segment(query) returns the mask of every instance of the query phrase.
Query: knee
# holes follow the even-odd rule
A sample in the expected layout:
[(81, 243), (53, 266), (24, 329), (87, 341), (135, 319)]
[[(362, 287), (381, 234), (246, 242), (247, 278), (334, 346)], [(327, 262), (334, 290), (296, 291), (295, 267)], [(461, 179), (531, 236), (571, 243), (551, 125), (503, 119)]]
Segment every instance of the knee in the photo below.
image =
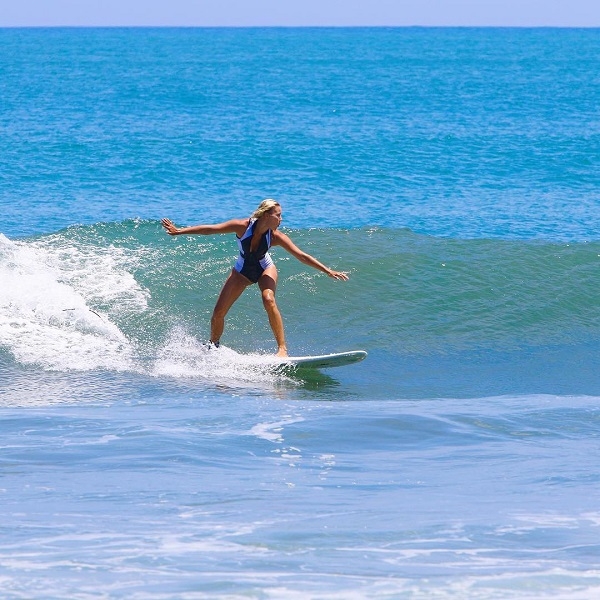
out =
[(268, 311), (276, 308), (275, 294), (271, 289), (262, 291), (262, 300), (264, 308)]
[(212, 321), (220, 319), (223, 319), (226, 315), (227, 311), (224, 310), (219, 308), (220, 307), (215, 307), (213, 311), (211, 319)]

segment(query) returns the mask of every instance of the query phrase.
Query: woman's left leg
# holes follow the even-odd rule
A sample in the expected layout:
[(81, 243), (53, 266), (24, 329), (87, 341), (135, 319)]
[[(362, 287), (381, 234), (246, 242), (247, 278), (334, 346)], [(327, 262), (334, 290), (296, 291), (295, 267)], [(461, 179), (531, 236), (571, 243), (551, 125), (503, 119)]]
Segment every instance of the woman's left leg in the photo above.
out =
[(275, 300), (275, 295), (277, 283), (277, 272), (274, 265), (267, 268), (258, 280), (258, 285), (261, 291), (263, 304), (268, 316), (269, 322), (274, 334), (278, 348), (277, 356), (288, 356), (287, 346), (285, 340), (283, 321)]

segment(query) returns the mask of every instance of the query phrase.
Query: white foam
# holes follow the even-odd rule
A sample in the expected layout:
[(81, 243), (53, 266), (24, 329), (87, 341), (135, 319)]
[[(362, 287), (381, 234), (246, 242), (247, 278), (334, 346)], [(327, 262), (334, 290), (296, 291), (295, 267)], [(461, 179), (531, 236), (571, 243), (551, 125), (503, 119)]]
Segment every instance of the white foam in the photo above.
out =
[[(132, 347), (124, 335), (108, 316), (90, 307), (87, 297), (94, 296), (94, 287), (85, 284), (93, 279), (103, 279), (105, 287), (110, 288), (123, 274), (119, 271), (102, 269), (90, 259), (87, 263), (87, 276), (83, 277), (82, 272), (86, 267), (79, 261), (79, 276), (74, 276), (75, 271), (69, 268), (68, 256), (75, 257), (77, 251), (61, 248), (53, 252), (35, 245), (10, 241), (0, 233), (0, 344), (10, 350), (18, 361), (28, 364), (37, 364), (52, 370), (87, 370), (101, 368), (121, 371), (132, 368)], [(65, 255), (65, 270), (59, 260), (61, 253)], [(79, 286), (72, 282), (79, 279)]]
[(109, 314), (134, 314), (142, 312), (147, 309), (148, 291), (141, 287), (129, 270), (136, 266), (141, 256), (147, 254), (149, 250), (138, 250), (134, 253), (125, 249), (109, 245), (105, 247), (96, 245), (75, 245), (66, 241), (61, 236), (52, 236), (43, 240), (29, 244), (29, 248), (42, 258), (45, 266), (53, 272), (59, 282), (66, 284), (82, 295), (88, 304), (105, 306)]
[[(282, 432), (285, 426), (304, 421), (304, 418), (299, 417), (268, 423), (259, 423), (252, 427), (249, 434), (265, 440), (277, 443), (283, 442), (284, 440)], [(299, 454), (300, 450), (291, 446), (288, 451), (292, 452), (297, 451)]]
[(292, 382), (278, 371), (269, 356), (251, 354), (240, 354), (226, 347), (211, 348), (180, 328), (175, 328), (171, 332), (169, 337), (157, 355), (152, 371), (155, 376), (166, 376), (184, 378), (198, 378), (228, 384), (248, 384), (272, 387), (274, 383), (285, 381)]

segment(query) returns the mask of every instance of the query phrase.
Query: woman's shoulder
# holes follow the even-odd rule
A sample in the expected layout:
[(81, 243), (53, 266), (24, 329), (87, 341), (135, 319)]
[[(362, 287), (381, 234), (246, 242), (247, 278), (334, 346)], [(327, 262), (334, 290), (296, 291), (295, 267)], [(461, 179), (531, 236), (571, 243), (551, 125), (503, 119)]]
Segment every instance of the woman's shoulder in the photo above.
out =
[(284, 233), (278, 230), (272, 230), (271, 233), (272, 245), (280, 245), (287, 243), (291, 243), (291, 238)]
[(232, 219), (227, 221), (226, 221), (210, 227), (213, 233), (235, 233), (241, 236), (246, 231), (248, 224), (248, 219)]
[(242, 218), (240, 219), (236, 219), (229, 221), (230, 226), (235, 233), (238, 238), (242, 238), (248, 231), (252, 223), (252, 220), (248, 218)]

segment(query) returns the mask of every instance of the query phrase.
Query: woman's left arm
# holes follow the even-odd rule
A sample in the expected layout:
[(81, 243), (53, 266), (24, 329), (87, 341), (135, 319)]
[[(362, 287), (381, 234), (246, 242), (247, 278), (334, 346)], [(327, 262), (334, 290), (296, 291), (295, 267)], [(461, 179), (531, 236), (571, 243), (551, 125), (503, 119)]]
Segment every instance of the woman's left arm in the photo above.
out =
[(350, 278), (346, 272), (335, 271), (327, 267), (315, 258), (297, 247), (287, 235), (279, 231), (272, 231), (272, 245), (279, 246), (283, 248), (303, 263), (325, 273), (332, 278), (340, 280), (346, 281)]

